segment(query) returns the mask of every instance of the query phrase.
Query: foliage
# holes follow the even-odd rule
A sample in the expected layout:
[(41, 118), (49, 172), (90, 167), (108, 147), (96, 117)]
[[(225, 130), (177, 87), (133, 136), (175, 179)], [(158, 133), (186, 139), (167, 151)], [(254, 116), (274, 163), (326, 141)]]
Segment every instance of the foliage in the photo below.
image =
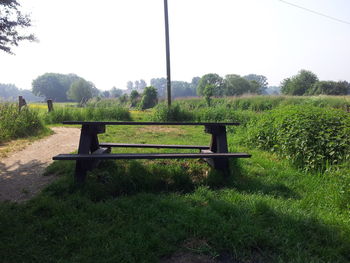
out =
[(199, 82), (197, 88), (197, 94), (201, 96), (205, 95), (204, 94), (204, 91), (207, 85), (211, 85), (213, 87), (214, 91), (213, 95), (216, 96), (222, 96), (224, 93), (224, 82), (222, 78), (218, 74), (210, 73), (203, 76), (202, 77)]
[(273, 151), (291, 160), (296, 165), (305, 169), (318, 170), (324, 171), (330, 165), (337, 164), (350, 159), (350, 116), (346, 113), (342, 111), (328, 108), (321, 108), (310, 106), (288, 106), (281, 107), (263, 115), (255, 121), (252, 121), (248, 128), (248, 138), (247, 140), (250, 144), (263, 149)]
[(322, 94), (327, 95), (346, 95), (350, 93), (350, 85), (348, 82), (344, 81), (334, 82), (336, 81), (319, 81), (314, 84), (312, 88), (309, 92), (310, 95), (318, 95)]
[(41, 98), (36, 96), (29, 90), (23, 90), (19, 89), (13, 84), (4, 84), (0, 83), (0, 99), (2, 99), (6, 101), (18, 101), (18, 96), (21, 96), (25, 98), (27, 102), (34, 101), (39, 101), (43, 99)]
[(257, 82), (253, 81), (249, 81), (244, 78), (243, 78), (238, 75), (232, 74), (230, 75), (226, 75), (224, 80), (225, 86), (225, 90), (224, 94), (227, 96), (237, 96), (248, 93), (253, 93), (258, 94), (259, 92), (259, 87)]
[(106, 107), (102, 106), (100, 107), (94, 107), (78, 108), (66, 107), (56, 108), (53, 112), (46, 113), (41, 116), (46, 124), (52, 124), (61, 123), (64, 121), (114, 121), (121, 120), (126, 121), (131, 120), (129, 111), (126, 109), (119, 106), (114, 106)]
[(51, 99), (57, 102), (63, 102), (68, 101), (67, 93), (73, 83), (78, 80), (83, 79), (75, 74), (69, 74), (67, 75), (55, 73), (46, 73), (33, 80), (32, 85), (32, 92), (36, 95), (41, 97), (45, 97), (47, 99)]
[(281, 90), (282, 94), (291, 95), (299, 95), (299, 96), (308, 94), (310, 90), (312, 90), (313, 85), (318, 81), (318, 76), (310, 71), (305, 70), (301, 70), (297, 75), (290, 78), (284, 79), (281, 84)]
[(29, 15), (25, 15), (21, 13), (20, 9), (20, 5), (17, 0), (2, 0), (0, 3), (0, 50), (8, 53), (13, 54), (11, 47), (18, 46), (19, 42), (26, 40), (31, 41), (35, 41), (35, 36), (32, 34), (23, 34), (23, 28), (31, 27), (31, 20)]
[(0, 106), (0, 143), (7, 141), (11, 139), (21, 138), (35, 135), (44, 130), (45, 129), (43, 125), (38, 116), (37, 112), (31, 110), (27, 107), (23, 107), (19, 112), (17, 104), (2, 103)]
[(264, 94), (267, 88), (268, 88), (268, 84), (267, 77), (266, 77), (262, 75), (252, 74), (250, 74), (243, 77), (243, 78), (251, 82), (253, 82), (257, 83), (257, 88), (258, 92), (256, 93), (260, 94)]
[(154, 109), (151, 118), (152, 121), (164, 122), (171, 121), (181, 122), (190, 121), (194, 119), (194, 117), (192, 113), (188, 111), (181, 109), (179, 105), (177, 104), (173, 105), (170, 107), (164, 104), (158, 104)]
[(109, 92), (109, 96), (111, 96), (113, 98), (117, 98), (122, 96), (123, 95), (123, 91), (122, 89), (118, 89), (115, 87), (113, 87)]
[(145, 88), (143, 94), (142, 93), (142, 98), (140, 103), (140, 107), (142, 110), (147, 109), (154, 107), (157, 103), (158, 102), (157, 91), (154, 87), (150, 86)]
[(140, 95), (136, 90), (132, 90), (130, 94), (130, 97), (131, 107), (136, 107), (140, 100)]
[(74, 81), (71, 85), (70, 89), (68, 90), (67, 95), (68, 99), (84, 104), (90, 99), (93, 97), (94, 89), (95, 89), (94, 84), (83, 79), (79, 79), (79, 80)]

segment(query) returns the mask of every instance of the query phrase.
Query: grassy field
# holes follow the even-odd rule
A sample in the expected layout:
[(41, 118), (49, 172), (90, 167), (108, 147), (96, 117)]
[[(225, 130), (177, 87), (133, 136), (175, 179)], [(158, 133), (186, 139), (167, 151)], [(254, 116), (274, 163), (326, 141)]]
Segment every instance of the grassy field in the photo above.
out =
[[(221, 262), (350, 262), (350, 167), (348, 163), (334, 166), (323, 173), (307, 172), (295, 168), (289, 161), (274, 154), (245, 146), (242, 142), (246, 133), (244, 127), (229, 133), (230, 151), (250, 152), (253, 158), (231, 161), (231, 173), (227, 178), (211, 169), (201, 160), (114, 161), (106, 162), (89, 174), (85, 187), (78, 188), (73, 183), (74, 162), (57, 162), (48, 167), (46, 174), (58, 174), (61, 178), (49, 187), (39, 196), (24, 204), (0, 204), (0, 262), (171, 262), (172, 255), (181, 254), (198, 255)], [(125, 126), (121, 127), (110, 126), (105, 134), (100, 135), (100, 141), (134, 143), (192, 144), (208, 144), (210, 139), (201, 127), (147, 127)], [(150, 114), (136, 111), (130, 116), (136, 120), (147, 120)], [(151, 152), (146, 149), (137, 152)], [(124, 149), (113, 150), (120, 153)]]

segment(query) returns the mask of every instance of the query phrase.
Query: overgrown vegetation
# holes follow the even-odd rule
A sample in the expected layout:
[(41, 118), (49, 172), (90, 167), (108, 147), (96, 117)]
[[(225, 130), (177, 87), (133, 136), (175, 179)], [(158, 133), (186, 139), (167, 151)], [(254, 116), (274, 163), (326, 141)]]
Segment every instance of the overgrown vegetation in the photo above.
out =
[(350, 159), (350, 116), (343, 111), (327, 108), (322, 108), (311, 106), (288, 106), (279, 108), (261, 116), (261, 117), (250, 123), (248, 129), (248, 142), (253, 146), (272, 151), (291, 160), (295, 164), (300, 167), (313, 170), (323, 170), (331, 165), (339, 163)]
[(51, 112), (47, 113), (43, 113), (41, 117), (42, 117), (45, 123), (50, 124), (61, 123), (64, 121), (106, 121), (131, 120), (129, 110), (120, 106), (114, 106), (112, 107), (88, 107), (82, 108), (64, 107), (58, 108)]
[(44, 126), (39, 118), (37, 112), (25, 107), (19, 111), (17, 104), (4, 103), (0, 103), (0, 143), (13, 139), (25, 137), (30, 136), (37, 134), (45, 130)]

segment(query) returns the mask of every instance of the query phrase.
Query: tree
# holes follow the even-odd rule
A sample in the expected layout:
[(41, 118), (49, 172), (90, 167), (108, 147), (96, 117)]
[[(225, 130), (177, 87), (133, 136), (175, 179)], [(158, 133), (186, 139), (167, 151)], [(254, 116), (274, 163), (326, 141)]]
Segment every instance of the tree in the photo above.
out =
[(150, 82), (150, 85), (154, 87), (157, 91), (159, 97), (161, 98), (165, 98), (166, 94), (167, 80), (164, 78), (152, 78)]
[(130, 97), (131, 107), (136, 107), (136, 106), (140, 99), (140, 94), (135, 90), (134, 90), (130, 93)]
[(68, 101), (67, 93), (70, 88), (72, 83), (82, 78), (74, 74), (69, 74), (67, 75), (55, 73), (46, 73), (33, 80), (32, 85), (32, 92), (36, 95), (40, 97), (44, 97), (47, 99), (51, 99), (58, 102), (63, 102)]
[(211, 85), (213, 90), (213, 96), (222, 96), (224, 91), (223, 89), (224, 85), (222, 77), (221, 77), (217, 74), (211, 73), (203, 76), (202, 77), (199, 82), (197, 88), (197, 94), (201, 96), (205, 95), (204, 94), (204, 89), (205, 89), (207, 85)]
[(252, 74), (250, 74), (243, 77), (243, 78), (251, 82), (253, 86), (256, 86), (257, 83), (257, 94), (261, 94), (265, 93), (266, 89), (267, 89), (268, 85), (267, 77), (266, 77), (262, 75)]
[(110, 91), (110, 96), (113, 98), (117, 98), (122, 96), (123, 92), (123, 91), (122, 89), (118, 89), (115, 87), (113, 87)]
[(334, 82), (336, 81), (318, 81), (313, 85), (312, 89), (309, 93), (308, 95), (318, 95), (322, 94), (329, 95), (347, 95), (350, 91), (350, 85), (348, 82), (344, 81)]
[(223, 93), (227, 96), (237, 96), (248, 93), (256, 93), (257, 86), (258, 86), (257, 82), (250, 82), (244, 78), (238, 75), (234, 74), (230, 74), (225, 76), (225, 82), (224, 80), (225, 86), (225, 93)]
[(68, 92), (67, 93), (68, 98), (74, 101), (78, 102), (82, 104), (86, 103), (87, 101), (93, 97), (93, 91), (94, 87), (93, 83), (87, 81), (83, 79), (79, 79), (73, 83), (72, 84)]
[(203, 92), (203, 94), (207, 103), (207, 104), (210, 108), (211, 104), (211, 98), (214, 94), (214, 86), (209, 84), (205, 87), (205, 88)]
[(312, 92), (313, 86), (317, 81), (318, 83), (318, 79), (317, 75), (310, 71), (305, 70), (301, 70), (298, 74), (290, 78), (288, 78), (284, 79), (281, 83), (281, 91), (283, 94), (292, 95), (297, 95), (299, 96), (308, 94)]
[(140, 105), (140, 106), (142, 110), (154, 107), (157, 104), (158, 100), (157, 91), (154, 87), (150, 86), (148, 87), (146, 87), (143, 93), (142, 99)]
[(22, 29), (26, 28), (31, 26), (31, 20), (29, 16), (21, 13), (20, 8), (20, 4), (15, 0), (2, 0), (0, 3), (0, 49), (8, 53), (13, 54), (11, 47), (18, 46), (19, 42), (24, 40), (33, 41), (35, 40), (35, 36), (32, 34), (24, 34)]
[(128, 81), (127, 84), (127, 90), (131, 91), (132, 90), (134, 89), (133, 84), (133, 82), (132, 81)]

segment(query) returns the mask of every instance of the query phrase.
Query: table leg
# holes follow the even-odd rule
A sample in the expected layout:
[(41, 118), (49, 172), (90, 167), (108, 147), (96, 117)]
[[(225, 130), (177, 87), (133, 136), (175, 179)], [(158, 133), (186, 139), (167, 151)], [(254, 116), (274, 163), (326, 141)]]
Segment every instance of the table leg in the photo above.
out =
[[(228, 153), (227, 137), (226, 132), (226, 127), (221, 125), (219, 126), (206, 126), (205, 128), (205, 132), (212, 134), (211, 142), (210, 145), (210, 151), (214, 153)], [(225, 172), (228, 171), (229, 167), (229, 163), (228, 158), (222, 158), (218, 159), (212, 159), (211, 162), (215, 169), (220, 170)]]
[[(97, 134), (99, 133), (103, 133), (104, 131), (104, 125), (103, 127), (99, 126), (83, 125), (81, 131), (80, 139), (79, 143), (78, 154), (91, 154), (97, 150), (99, 149), (99, 143)], [(77, 160), (76, 162), (75, 175), (75, 181), (78, 183), (82, 183), (84, 182), (86, 177), (87, 171), (91, 170), (94, 166), (94, 162), (88, 161)]]

